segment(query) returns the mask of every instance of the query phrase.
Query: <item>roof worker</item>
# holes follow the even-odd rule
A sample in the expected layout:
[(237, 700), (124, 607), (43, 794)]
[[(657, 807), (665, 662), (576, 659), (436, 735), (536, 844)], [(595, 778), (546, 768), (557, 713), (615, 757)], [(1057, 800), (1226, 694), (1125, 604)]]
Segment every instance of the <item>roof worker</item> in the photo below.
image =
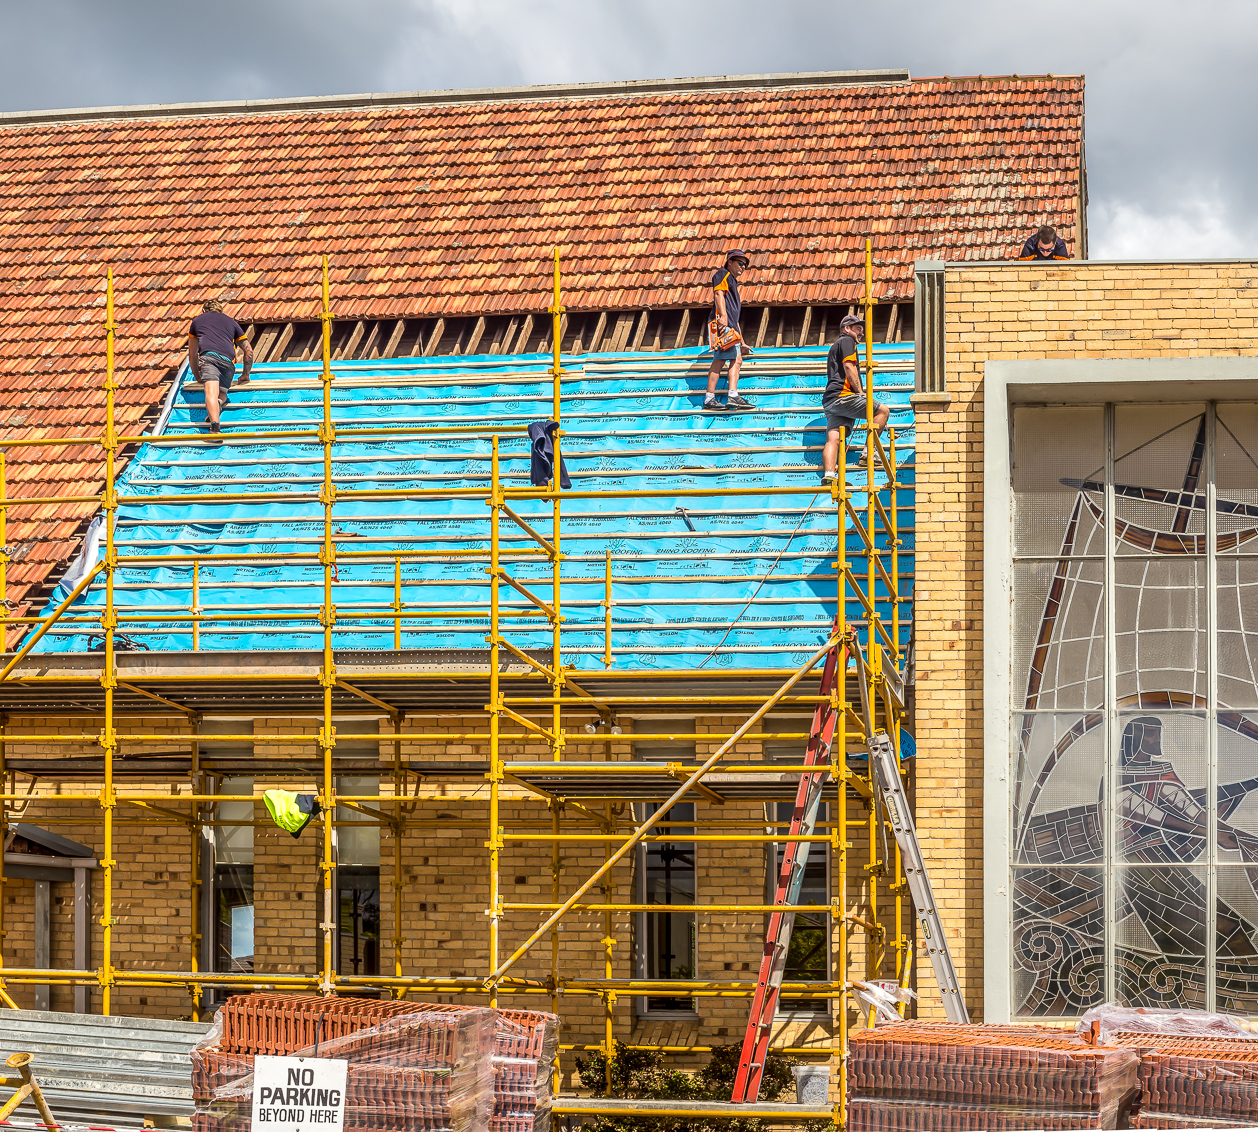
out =
[[(840, 337), (830, 349), (827, 360), (828, 381), (822, 400), (822, 407), (827, 419), (827, 438), (823, 451), (823, 484), (838, 479), (837, 467), (841, 434), (840, 430), (845, 430), (849, 443), (853, 426), (857, 420), (866, 420), (868, 407), (857, 355), (857, 345), (864, 338), (865, 327), (863, 318), (850, 313), (840, 321)], [(889, 409), (878, 401), (873, 400), (873, 426), (880, 433), (889, 420)], [(867, 467), (866, 453), (862, 453), (857, 466)]]
[[(709, 336), (713, 357), (708, 374), (706, 394), (702, 408), (707, 412), (746, 411), (754, 409), (754, 405), (737, 394), (737, 386), (743, 357), (753, 352), (743, 341), (740, 325), (741, 301), (738, 280), (750, 265), (747, 254), (741, 247), (728, 251), (724, 267), (714, 273), (712, 282), (713, 304), (709, 327)], [(729, 361), (727, 398), (724, 406), (717, 400), (716, 389), (722, 367)]]
[(1018, 258), (1022, 260), (1069, 260), (1071, 257), (1065, 242), (1051, 225), (1042, 225), (1038, 231), (1027, 239)]
[(228, 402), (228, 391), (234, 378), (237, 347), (243, 352), (243, 370), (239, 381), (241, 385), (248, 382), (253, 359), (252, 347), (239, 323), (224, 312), (224, 303), (218, 299), (209, 299), (203, 305), (203, 311), (191, 321), (188, 337), (188, 361), (192, 373), (200, 379), (204, 387), (208, 429), (209, 433), (221, 433), (221, 410)]

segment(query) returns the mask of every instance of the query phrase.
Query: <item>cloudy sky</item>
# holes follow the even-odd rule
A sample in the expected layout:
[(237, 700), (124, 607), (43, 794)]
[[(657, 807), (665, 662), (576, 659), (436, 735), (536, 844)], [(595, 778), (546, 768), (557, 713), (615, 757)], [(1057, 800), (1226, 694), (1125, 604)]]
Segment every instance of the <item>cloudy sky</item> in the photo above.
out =
[(1097, 258), (1258, 257), (1258, 131), (1253, 124), (1258, 84), (1258, 3), (1243, 0), (1060, 0), (1045, 6), (1006, 0), (902, 0), (859, 4), (841, 0), (207, 0), (0, 0), (0, 110), (812, 70), (907, 67), (913, 75), (1039, 73), (1086, 74), (1091, 254)]

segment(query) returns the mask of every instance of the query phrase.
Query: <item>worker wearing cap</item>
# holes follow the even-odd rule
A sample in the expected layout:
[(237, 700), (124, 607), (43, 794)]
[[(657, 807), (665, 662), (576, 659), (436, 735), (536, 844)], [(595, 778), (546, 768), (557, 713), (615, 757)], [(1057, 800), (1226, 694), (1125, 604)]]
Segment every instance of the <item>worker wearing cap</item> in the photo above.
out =
[[(828, 380), (821, 404), (827, 420), (827, 438), (823, 451), (823, 482), (836, 481), (840, 441), (843, 429), (849, 439), (856, 420), (867, 420), (868, 404), (861, 378), (856, 345), (864, 338), (865, 325), (860, 315), (850, 314), (841, 319), (839, 338), (829, 351), (827, 362)], [(873, 405), (873, 427), (881, 433), (889, 418), (889, 409), (875, 399)], [(867, 466), (863, 452), (857, 467)]]
[(1067, 260), (1071, 258), (1065, 242), (1051, 225), (1042, 225), (1038, 231), (1027, 239), (1018, 258), (1022, 260)]
[[(709, 327), (713, 357), (709, 370), (703, 410), (709, 412), (746, 411), (754, 409), (754, 405), (737, 394), (737, 386), (743, 356), (752, 352), (741, 339), (740, 316), (742, 302), (737, 281), (750, 264), (744, 249), (736, 248), (728, 251), (724, 267), (714, 273), (712, 282), (713, 304)], [(727, 398), (724, 406), (717, 400), (716, 389), (722, 367), (729, 361)], [(719, 339), (728, 336), (730, 331), (739, 336), (727, 345), (722, 345)]]

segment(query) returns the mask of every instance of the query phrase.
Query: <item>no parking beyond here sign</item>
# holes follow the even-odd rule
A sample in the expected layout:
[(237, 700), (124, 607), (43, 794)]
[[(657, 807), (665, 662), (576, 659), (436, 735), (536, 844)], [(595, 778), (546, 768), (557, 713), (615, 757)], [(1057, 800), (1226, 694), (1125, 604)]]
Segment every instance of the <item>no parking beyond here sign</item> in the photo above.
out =
[(346, 1060), (258, 1055), (255, 1059), (252, 1104), (252, 1119), (255, 1132), (309, 1132), (314, 1129), (343, 1130), (348, 1061)]

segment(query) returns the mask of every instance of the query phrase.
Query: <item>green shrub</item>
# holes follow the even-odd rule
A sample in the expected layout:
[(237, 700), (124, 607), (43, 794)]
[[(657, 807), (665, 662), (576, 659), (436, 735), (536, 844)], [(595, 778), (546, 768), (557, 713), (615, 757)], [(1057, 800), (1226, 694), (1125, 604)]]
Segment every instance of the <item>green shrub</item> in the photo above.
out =
[[(742, 1045), (738, 1044), (714, 1048), (706, 1065), (693, 1074), (667, 1066), (663, 1051), (628, 1049), (616, 1042), (611, 1062), (611, 1088), (606, 1085), (606, 1059), (600, 1052), (576, 1061), (580, 1083), (596, 1098), (604, 1097), (661, 1101), (730, 1101)], [(591, 1132), (760, 1132), (768, 1126), (765, 1120), (750, 1118), (703, 1118), (624, 1115), (599, 1117), (585, 1127)], [(803, 1063), (798, 1059), (769, 1053), (760, 1093), (762, 1101), (775, 1101), (794, 1090), (792, 1067)], [(821, 1132), (835, 1128), (830, 1120), (816, 1120), (791, 1125), (806, 1132)]]

